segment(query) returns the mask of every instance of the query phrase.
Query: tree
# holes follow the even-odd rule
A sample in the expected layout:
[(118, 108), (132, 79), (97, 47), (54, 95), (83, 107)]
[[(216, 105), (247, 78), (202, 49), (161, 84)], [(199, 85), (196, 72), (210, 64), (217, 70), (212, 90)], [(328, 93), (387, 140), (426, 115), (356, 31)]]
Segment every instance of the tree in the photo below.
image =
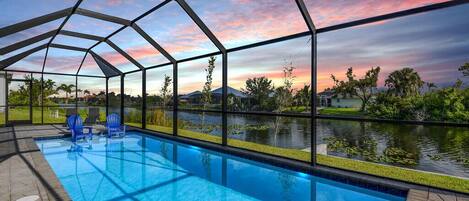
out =
[(405, 97), (418, 95), (420, 94), (420, 90), (423, 86), (425, 82), (421, 80), (419, 74), (411, 68), (402, 68), (404, 69), (393, 71), (385, 81), (385, 86), (388, 87), (388, 93), (392, 94), (396, 96), (400, 96)]
[[(150, 122), (154, 124), (157, 124), (165, 126), (169, 125), (168, 119), (166, 116), (166, 105), (171, 101), (170, 86), (172, 82), (172, 81), (171, 77), (165, 74), (164, 77), (163, 85), (160, 90), (161, 98), (158, 102), (161, 102), (162, 106), (161, 110), (158, 109), (154, 111), (150, 117)], [(159, 116), (163, 117), (161, 118), (157, 117)], [(155, 98), (159, 98), (157, 97), (155, 96)]]
[(309, 108), (312, 93), (310, 85), (305, 85), (299, 90), (298, 90), (295, 96), (296, 101), (298, 105), (305, 106), (305, 111), (307, 111), (309, 110), (308, 106)]
[(292, 65), (292, 63), (288, 63), (290, 64), (285, 65), (283, 69), (283, 86), (276, 88), (274, 96), (275, 104), (277, 112), (282, 112), (292, 105), (293, 95), (292, 97), (293, 91), (292, 87), (295, 76), (293, 74), (293, 70), (295, 69)]
[(468, 93), (464, 90), (460, 89), (460, 86), (456, 86), (459, 84), (455, 84), (455, 86), (446, 88), (430, 93), (426, 93), (424, 96), (424, 102), (426, 109), (430, 121), (442, 121), (465, 122), (469, 122), (469, 111), (466, 107), (467, 103), (465, 103), (465, 93)]
[[(212, 100), (212, 92), (213, 72), (215, 68), (215, 64), (216, 58), (217, 57), (211, 56), (208, 61), (208, 66), (204, 69), (206, 73), (206, 81), (203, 87), (202, 94), (202, 99), (201, 101), (203, 105), (203, 109), (206, 110), (209, 105), (211, 104)], [(210, 129), (205, 126), (205, 112), (202, 112), (201, 117), (202, 121), (201, 128), (204, 130)], [(210, 131), (205, 131), (208, 132)]]
[(212, 56), (211, 56), (208, 61), (208, 65), (207, 68), (204, 69), (206, 73), (206, 81), (203, 88), (202, 93), (202, 97), (203, 109), (207, 109), (207, 107), (210, 103), (211, 105), (212, 97), (212, 87), (213, 77), (212, 77), (215, 66), (216, 57)]
[[(26, 80), (32, 80), (32, 87), (28, 84), (20, 86), (17, 90), (10, 90), (9, 99), (9, 104), (29, 104), (29, 100), (30, 92), (31, 90), (31, 95), (33, 98), (33, 105), (39, 105), (42, 101), (43, 97), (47, 97), (58, 93), (55, 89), (55, 82), (49, 79), (44, 81), (43, 88), (43, 94), (41, 94), (41, 79), (37, 79), (28, 75), (23, 78)], [(45, 104), (50, 105), (47, 101), (45, 98)], [(11, 79), (11, 77), (8, 78)]]
[(84, 91), (83, 89), (83, 93), (86, 95), (90, 95), (91, 92), (89, 90), (85, 89)]
[[(57, 90), (55, 88), (56, 85), (54, 81), (50, 79), (43, 81), (43, 92), (42, 97), (44, 97), (44, 103), (42, 104), (48, 105), (46, 104), (51, 104), (49, 99), (45, 99), (48, 97), (52, 95), (53, 95), (57, 94)], [(33, 80), (33, 86), (35, 82)], [(40, 94), (40, 92), (37, 93)]]
[(170, 86), (172, 81), (171, 77), (165, 74), (164, 76), (164, 80), (162, 88), (160, 90), (162, 100), (162, 104), (163, 108), (166, 108), (166, 104), (170, 102), (171, 96), (169, 90), (170, 90), (169, 86)]
[(463, 75), (464, 76), (469, 76), (469, 63), (465, 63), (465, 64), (459, 67), (458, 69)]
[(249, 96), (254, 100), (255, 104), (258, 104), (260, 110), (261, 109), (262, 110), (267, 109), (268, 103), (269, 95), (273, 92), (274, 88), (272, 84), (272, 80), (270, 80), (263, 76), (262, 77), (248, 78), (245, 83), (245, 89), (242, 89), (243, 92)]
[(61, 91), (65, 92), (66, 97), (65, 98), (65, 104), (68, 104), (69, 96), (72, 92), (74, 87), (76, 86), (72, 84), (66, 85), (68, 84), (61, 84), (58, 88), (57, 86), (57, 91)]
[(90, 91), (86, 89), (82, 91), (84, 92), (83, 93), (85, 97), (84, 96), (85, 102), (88, 102), (88, 96), (90, 95)]
[(377, 87), (377, 83), (380, 70), (380, 67), (378, 66), (367, 71), (364, 77), (360, 79), (355, 79), (356, 75), (354, 75), (352, 67), (348, 68), (346, 75), (348, 81), (340, 81), (333, 75), (330, 75), (335, 84), (332, 90), (337, 94), (347, 95), (354, 96), (358, 97), (362, 102), (360, 110), (362, 111), (366, 111), (366, 106), (373, 95), (373, 89)]
[[(275, 89), (274, 99), (275, 105), (275, 111), (280, 113), (285, 111), (292, 105), (293, 99), (293, 90), (292, 88), (295, 77), (293, 74), (293, 70), (295, 69), (292, 65), (291, 61), (285, 65), (283, 69), (283, 86), (279, 87)], [(277, 137), (280, 130), (281, 125), (283, 125), (282, 122), (282, 118), (281, 116), (277, 116), (275, 117), (274, 128), (274, 142), (277, 143)]]
[(341, 95), (346, 98), (346, 97), (350, 97), (354, 96), (356, 92), (355, 87), (355, 75), (353, 75), (353, 70), (350, 66), (350, 68), (348, 68), (346, 73), (347, 81), (339, 81), (335, 76), (331, 74), (331, 78), (334, 82), (335, 87), (332, 89), (336, 95), (340, 94)]

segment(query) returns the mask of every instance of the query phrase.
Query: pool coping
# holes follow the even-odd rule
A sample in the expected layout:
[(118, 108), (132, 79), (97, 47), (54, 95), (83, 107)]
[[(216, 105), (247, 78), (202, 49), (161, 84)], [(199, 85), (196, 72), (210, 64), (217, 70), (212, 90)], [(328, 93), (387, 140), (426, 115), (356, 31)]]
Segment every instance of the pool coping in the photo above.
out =
[(42, 183), (47, 183), (47, 185), (43, 187), (46, 192), (48, 200), (72, 200), (50, 165), (37, 145), (35, 141), (39, 138), (45, 139), (60, 138), (64, 138), (68, 135), (59, 134), (55, 135), (36, 137), (31, 137), (26, 140), (25, 139), (26, 145), (29, 149), (31, 158), (32, 158), (34, 165), (34, 173)]

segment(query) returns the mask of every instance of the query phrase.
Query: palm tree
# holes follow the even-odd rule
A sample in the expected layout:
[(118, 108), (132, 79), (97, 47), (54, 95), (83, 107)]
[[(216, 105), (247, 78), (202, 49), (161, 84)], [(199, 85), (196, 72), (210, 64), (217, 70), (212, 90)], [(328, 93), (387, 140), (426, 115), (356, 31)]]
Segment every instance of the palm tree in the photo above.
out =
[(411, 68), (403, 68), (403, 69), (392, 72), (385, 81), (385, 84), (388, 88), (388, 92), (393, 94), (397, 96), (407, 97), (413, 95), (418, 95), (425, 82), (421, 80), (419, 74)]
[(68, 84), (61, 84), (58, 88), (57, 86), (57, 91), (61, 91), (65, 92), (66, 97), (65, 98), (65, 103), (68, 104), (69, 96), (72, 92), (72, 91), (75, 86), (76, 85), (71, 84), (67, 85)]
[(86, 89), (83, 91), (83, 92), (85, 100), (86, 103), (88, 100), (88, 96), (90, 95), (90, 91)]

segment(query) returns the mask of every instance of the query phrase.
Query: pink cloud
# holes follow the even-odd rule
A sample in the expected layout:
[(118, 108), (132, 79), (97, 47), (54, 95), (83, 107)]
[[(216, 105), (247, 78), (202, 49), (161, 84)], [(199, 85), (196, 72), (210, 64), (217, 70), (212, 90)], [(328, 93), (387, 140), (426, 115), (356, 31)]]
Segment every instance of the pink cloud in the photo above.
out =
[(242, 41), (259, 41), (305, 31), (307, 28), (294, 1), (281, 1), (265, 0), (263, 1), (232, 1), (230, 5), (223, 5), (224, 9), (219, 9), (215, 8), (210, 10), (204, 10), (203, 18), (221, 41), (236, 43), (246, 43)]
[(376, 16), (408, 9), (427, 5), (435, 3), (445, 2), (447, 0), (404, 0), (382, 1), (370, 0), (348, 1), (335, 0), (327, 1), (307, 0), (306, 3), (310, 14), (317, 27), (324, 27), (370, 17)]
[(118, 6), (122, 4), (123, 4), (122, 0), (106, 0), (106, 5), (111, 6)]
[[(226, 43), (231, 47), (274, 38), (301, 32), (308, 30), (294, 0), (279, 1), (271, 0), (261, 0), (255, 1), (249, 0), (237, 1), (233, 0), (228, 3), (213, 3), (216, 5), (198, 4), (194, 3), (193, 7), (201, 7), (198, 13), (220, 40)], [(407, 0), (385, 1), (368, 0), (350, 1), (336, 0), (328, 1), (306, 0), (309, 12), (312, 17), (316, 27), (323, 27), (346, 22), (408, 9), (435, 3), (443, 2), (446, 0)], [(368, 25), (385, 23), (384, 21)]]

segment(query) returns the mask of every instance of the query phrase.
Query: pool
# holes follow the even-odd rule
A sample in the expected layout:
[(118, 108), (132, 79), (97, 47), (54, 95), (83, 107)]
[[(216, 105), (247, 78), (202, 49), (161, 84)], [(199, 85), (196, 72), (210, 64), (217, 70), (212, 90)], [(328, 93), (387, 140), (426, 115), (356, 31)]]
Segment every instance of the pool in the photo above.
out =
[(354, 186), (302, 173), (288, 170), (184, 144), (174, 142), (137, 132), (128, 132), (124, 138), (118, 139), (108, 139), (104, 137), (95, 137), (92, 142), (79, 143), (80, 147), (73, 148), (69, 138), (37, 140), (37, 144), (72, 200), (228, 200), (273, 200), (303, 200), (334, 201), (340, 200), (379, 201), (402, 201), (406, 198)]

